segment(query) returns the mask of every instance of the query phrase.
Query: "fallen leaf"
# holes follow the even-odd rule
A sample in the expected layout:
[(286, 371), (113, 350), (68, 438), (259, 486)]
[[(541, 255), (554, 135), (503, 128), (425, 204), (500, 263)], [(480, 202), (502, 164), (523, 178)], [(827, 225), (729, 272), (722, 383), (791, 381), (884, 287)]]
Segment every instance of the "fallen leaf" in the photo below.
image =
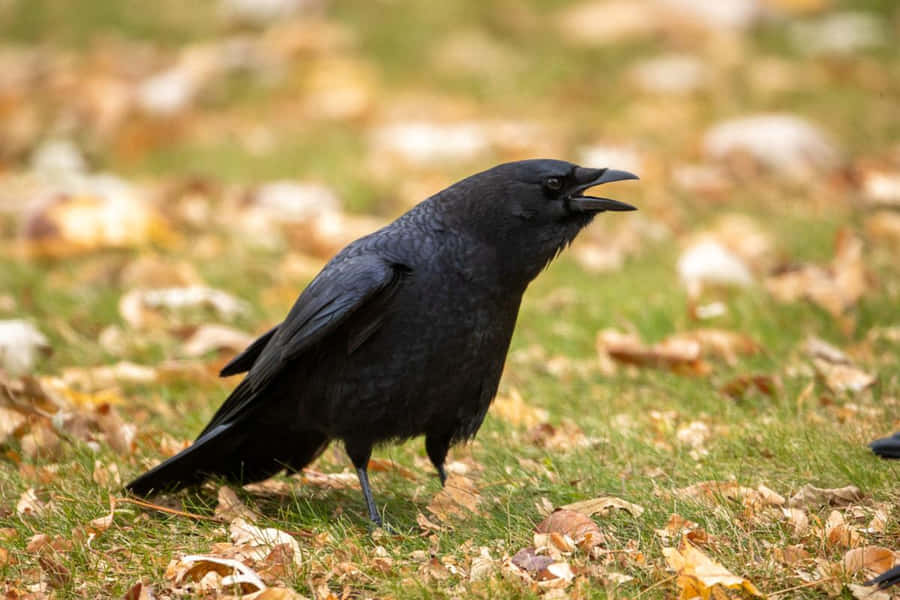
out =
[(864, 569), (870, 575), (875, 575), (891, 569), (899, 559), (896, 553), (889, 549), (879, 546), (862, 546), (864, 547), (854, 548), (847, 551), (842, 560), (842, 564), (845, 570), (849, 573), (855, 573)]
[(670, 343), (674, 340), (691, 340), (700, 344), (703, 355), (708, 357), (713, 356), (723, 359), (729, 364), (735, 364), (740, 356), (757, 354), (760, 350), (759, 344), (745, 334), (722, 329), (701, 328), (672, 335), (665, 339)]
[(894, 596), (890, 593), (886, 591), (880, 591), (869, 586), (850, 583), (846, 585), (856, 600), (893, 600)]
[(601, 355), (605, 354), (620, 362), (642, 366), (665, 368), (682, 374), (695, 375), (707, 375), (711, 369), (701, 358), (701, 344), (695, 340), (677, 339), (666, 340), (648, 347), (635, 334), (624, 334), (614, 330), (599, 331), (597, 338), (597, 347)]
[(662, 552), (670, 569), (676, 572), (676, 581), (679, 588), (679, 598), (686, 600), (697, 597), (703, 598), (718, 597), (715, 589), (718, 587), (747, 592), (754, 596), (764, 597), (754, 584), (742, 577), (734, 575), (719, 563), (713, 560), (685, 539), (682, 540), (678, 548), (663, 548)]
[(611, 509), (617, 509), (624, 510), (634, 516), (639, 517), (643, 514), (644, 508), (640, 506), (615, 497), (606, 496), (572, 503), (559, 507), (562, 509), (577, 512), (589, 517), (599, 513), (602, 516), (606, 516), (610, 513)]
[(850, 524), (846, 522), (842, 513), (835, 510), (830, 513), (825, 524), (825, 539), (826, 543), (832, 546), (847, 547), (852, 547), (857, 546), (860, 542), (860, 536), (858, 531)]
[(546, 555), (538, 555), (534, 547), (529, 546), (517, 552), (511, 559), (512, 564), (522, 569), (531, 573), (536, 574), (541, 571), (554, 562), (553, 558)]
[(253, 341), (253, 337), (243, 332), (230, 327), (212, 324), (201, 326), (187, 339), (182, 347), (183, 353), (189, 357), (199, 357), (214, 351), (241, 352)]
[(16, 505), (16, 513), (21, 516), (26, 516), (31, 517), (40, 516), (47, 508), (47, 504), (41, 501), (33, 488), (28, 488), (21, 495)]
[(818, 508), (830, 506), (844, 506), (861, 501), (863, 499), (863, 495), (857, 487), (851, 485), (841, 488), (818, 488), (807, 483), (790, 498), (789, 503), (790, 507), (811, 508)]
[(304, 485), (309, 485), (331, 489), (359, 489), (360, 486), (358, 476), (354, 473), (345, 472), (341, 473), (324, 473), (308, 468), (302, 471), (301, 478)]
[(155, 598), (152, 588), (139, 581), (130, 588), (128, 590), (123, 597), (123, 600), (154, 600)]
[(777, 377), (767, 374), (756, 374), (754, 375), (741, 375), (727, 382), (719, 387), (720, 392), (735, 399), (739, 399), (745, 396), (749, 391), (755, 391), (770, 397), (774, 396), (775, 392), (780, 386), (780, 382)]
[(248, 312), (248, 304), (223, 291), (207, 287), (194, 285), (194, 286), (138, 290), (133, 290), (122, 296), (119, 302), (119, 313), (132, 328), (139, 329), (165, 323), (164, 314), (170, 317), (184, 315), (190, 311), (210, 311), (221, 318), (229, 320)]
[(789, 303), (805, 298), (821, 307), (835, 318), (848, 333), (852, 331), (855, 324), (849, 312), (867, 291), (868, 285), (864, 259), (862, 253), (863, 245), (859, 237), (849, 229), (842, 229), (837, 235), (835, 255), (830, 264), (825, 266), (807, 264), (798, 266), (789, 266), (771, 275), (766, 281), (766, 288), (778, 301)]
[(514, 425), (531, 428), (547, 422), (548, 414), (546, 410), (534, 407), (525, 402), (518, 390), (512, 389), (506, 394), (501, 394), (497, 396), (491, 406), (491, 413)]
[(466, 518), (470, 513), (479, 514), (478, 508), (481, 498), (478, 490), (470, 479), (462, 475), (451, 473), (448, 478), (442, 490), (433, 496), (426, 509), (443, 523), (448, 523), (454, 518)]
[(26, 422), (26, 417), (20, 412), (4, 406), (0, 406), (0, 445), (4, 445), (9, 437), (15, 435)]
[(482, 547), (480, 550), (479, 555), (473, 558), (469, 570), (469, 582), (483, 581), (490, 578), (497, 569), (497, 564), (491, 557), (488, 548)]
[(670, 514), (670, 516), (664, 528), (654, 530), (663, 543), (670, 543), (675, 540), (687, 539), (691, 542), (697, 545), (705, 545), (709, 540), (709, 536), (705, 530), (700, 527), (698, 523), (686, 519), (677, 513)]
[(38, 562), (42, 570), (46, 576), (51, 587), (58, 589), (66, 587), (70, 583), (72, 578), (71, 573), (66, 567), (55, 558), (48, 554), (41, 554), (38, 558)]
[(189, 555), (173, 561), (167, 566), (165, 576), (173, 585), (177, 589), (182, 589), (186, 591), (217, 592), (236, 586), (240, 586), (241, 591), (246, 594), (267, 589), (266, 586), (255, 571), (248, 566), (239, 561), (234, 559), (203, 555)]
[(448, 529), (429, 520), (423, 513), (417, 513), (416, 520), (419, 526), (423, 531), (442, 532)]
[(785, 517), (793, 528), (795, 534), (801, 536), (805, 535), (809, 528), (809, 518), (806, 511), (796, 508), (783, 508), (782, 512)]
[(218, 492), (218, 498), (217, 505), (214, 512), (215, 516), (229, 523), (241, 518), (246, 522), (254, 522), (258, 519), (258, 515), (241, 501), (234, 490), (227, 486), (220, 486)]
[(822, 360), (814, 359), (813, 364), (817, 372), (822, 378), (829, 389), (836, 393), (845, 392), (858, 393), (874, 385), (877, 380), (876, 376), (867, 373), (851, 365), (835, 364)]
[(276, 547), (283, 544), (292, 549), (292, 560), (296, 566), (300, 566), (302, 562), (300, 547), (296, 539), (286, 532), (273, 528), (262, 528), (252, 525), (242, 518), (238, 517), (230, 523), (229, 530), (232, 543), (238, 546), (248, 546), (252, 548), (258, 548), (262, 552), (254, 553), (255, 557), (263, 558)]
[(244, 595), (242, 600), (307, 600), (309, 599), (291, 588), (277, 587), (269, 587), (255, 595)]
[(529, 442), (543, 448), (564, 452), (577, 447), (582, 447), (590, 443), (579, 426), (573, 422), (565, 419), (558, 426), (547, 423), (542, 423), (530, 429), (525, 436)]
[(601, 531), (594, 521), (580, 512), (564, 509), (557, 509), (536, 526), (535, 531), (539, 533), (556, 533), (567, 536), (573, 540), (578, 546), (585, 550), (589, 550), (595, 546), (605, 544), (605, 538)]

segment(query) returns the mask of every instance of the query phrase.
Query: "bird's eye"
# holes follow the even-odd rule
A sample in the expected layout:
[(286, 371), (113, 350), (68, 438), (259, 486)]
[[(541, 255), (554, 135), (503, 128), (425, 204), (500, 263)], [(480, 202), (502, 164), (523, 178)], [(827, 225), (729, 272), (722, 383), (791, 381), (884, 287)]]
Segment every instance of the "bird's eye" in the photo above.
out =
[(562, 187), (562, 182), (560, 178), (556, 177), (548, 177), (545, 181), (545, 186), (549, 189), (555, 191), (559, 191)]

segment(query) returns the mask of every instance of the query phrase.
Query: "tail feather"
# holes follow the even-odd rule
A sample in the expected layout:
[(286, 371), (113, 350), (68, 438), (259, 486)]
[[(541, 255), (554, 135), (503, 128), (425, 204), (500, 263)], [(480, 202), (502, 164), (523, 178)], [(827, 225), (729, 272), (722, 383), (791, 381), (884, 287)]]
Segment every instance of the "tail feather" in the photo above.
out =
[(277, 331), (279, 326), (276, 326), (261, 336), (248, 346), (245, 350), (235, 357), (220, 370), (219, 377), (225, 377), (244, 372), (249, 371), (260, 354)]
[(222, 462), (227, 453), (223, 452), (227, 447), (226, 442), (239, 445), (242, 441), (225, 435), (230, 426), (224, 425), (198, 439), (194, 444), (148, 471), (126, 485), (126, 490), (141, 496), (145, 496), (164, 491), (174, 491), (201, 483), (209, 476), (222, 473)]
[(128, 484), (125, 489), (137, 495), (145, 496), (164, 491), (174, 491), (201, 483), (211, 476), (219, 476), (231, 481), (246, 483), (267, 479), (283, 469), (298, 471), (318, 457), (330, 441), (328, 437), (317, 431), (292, 431), (285, 429), (277, 431), (244, 423), (219, 426), (200, 437), (193, 445), (158, 465)]

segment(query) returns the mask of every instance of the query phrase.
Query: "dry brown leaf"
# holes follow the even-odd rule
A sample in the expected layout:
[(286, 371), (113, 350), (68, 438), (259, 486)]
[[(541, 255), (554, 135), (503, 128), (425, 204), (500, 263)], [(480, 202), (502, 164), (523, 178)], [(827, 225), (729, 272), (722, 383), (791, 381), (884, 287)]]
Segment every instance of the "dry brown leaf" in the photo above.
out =
[(84, 191), (59, 194), (45, 202), (32, 211), (24, 225), (22, 234), (23, 244), (28, 253), (39, 256), (64, 257), (104, 248), (138, 247), (151, 241), (166, 242), (172, 240), (172, 233), (165, 222), (155, 210), (141, 198), (137, 190), (123, 180), (116, 180), (112, 186), (108, 175), (105, 181), (101, 177), (86, 177), (75, 185)]
[(93, 481), (103, 488), (108, 489), (117, 489), (121, 487), (122, 483), (117, 464), (113, 463), (104, 464), (99, 460), (95, 460), (92, 476)]
[(308, 468), (302, 471), (301, 478), (304, 485), (310, 485), (330, 489), (359, 489), (360, 485), (356, 474), (347, 472), (339, 473), (324, 473)]
[(424, 531), (441, 532), (446, 531), (446, 528), (442, 526), (437, 524), (430, 520), (422, 513), (417, 513), (416, 520), (420, 528)]
[(221, 486), (218, 491), (218, 501), (214, 512), (215, 516), (227, 522), (231, 522), (239, 518), (247, 522), (254, 522), (258, 519), (258, 515), (241, 501), (234, 490), (227, 486)]
[(790, 507), (813, 508), (818, 508), (830, 506), (845, 506), (850, 504), (859, 502), (863, 499), (863, 495), (857, 486), (848, 486), (841, 488), (818, 488), (807, 483), (795, 494), (790, 498), (789, 503)]
[(851, 592), (854, 598), (858, 600), (894, 600), (897, 598), (888, 591), (882, 591), (869, 586), (850, 583), (846, 586)]
[(690, 341), (699, 342), (703, 356), (711, 356), (723, 359), (730, 364), (735, 364), (739, 356), (757, 354), (760, 350), (760, 345), (747, 335), (729, 330), (708, 328), (702, 328), (675, 334), (665, 339), (668, 343)]
[(781, 385), (779, 379), (775, 376), (767, 374), (756, 374), (754, 375), (741, 375), (727, 382), (719, 387), (720, 392), (735, 399), (741, 398), (750, 391), (754, 391), (770, 397), (774, 395)]
[(480, 500), (480, 493), (470, 479), (462, 475), (450, 473), (443, 489), (434, 496), (427, 506), (427, 510), (445, 525), (455, 518), (464, 518), (472, 513), (479, 514), (478, 507)]
[(809, 528), (809, 518), (805, 510), (792, 507), (790, 508), (783, 508), (782, 513), (794, 530), (794, 534), (801, 536), (805, 535)]
[(579, 512), (563, 509), (557, 509), (536, 526), (535, 532), (549, 534), (556, 533), (571, 538), (580, 548), (587, 550), (605, 543), (605, 538), (599, 528), (593, 520)]
[(532, 428), (547, 421), (548, 415), (546, 410), (533, 407), (525, 402), (518, 390), (512, 388), (508, 394), (501, 394), (496, 397), (491, 407), (492, 414), (498, 416), (502, 419), (514, 425), (528, 428)]
[(169, 324), (172, 317), (179, 317), (193, 311), (208, 311), (224, 319), (231, 319), (246, 313), (248, 309), (246, 302), (238, 299), (223, 291), (203, 286), (189, 286), (169, 288), (132, 290), (121, 297), (119, 304), (119, 311), (123, 319), (133, 328), (138, 329)]
[(490, 553), (487, 547), (482, 547), (478, 556), (473, 557), (469, 570), (469, 582), (482, 581), (488, 579), (497, 571), (498, 567), (496, 561), (491, 558)]
[(854, 366), (842, 364), (835, 364), (822, 360), (814, 359), (813, 364), (817, 372), (831, 391), (836, 393), (847, 392), (858, 393), (874, 385), (877, 380), (876, 376), (869, 374)]
[(688, 520), (676, 513), (670, 516), (664, 528), (654, 530), (664, 544), (670, 543), (676, 540), (686, 539), (696, 545), (705, 545), (709, 540), (709, 536), (707, 532), (700, 527), (698, 523)]
[(28, 488), (21, 495), (16, 505), (16, 512), (19, 516), (30, 517), (40, 516), (46, 510), (48, 505), (39, 499), (34, 488)]
[(72, 577), (70, 571), (54, 557), (49, 554), (41, 554), (38, 558), (38, 562), (47, 579), (50, 586), (57, 589), (66, 587), (71, 581)]
[(261, 528), (251, 524), (242, 518), (236, 518), (229, 525), (230, 538), (235, 546), (246, 546), (259, 550), (251, 554), (256, 560), (260, 560), (266, 556), (277, 546), (284, 545), (291, 549), (292, 553), (291, 557), (294, 564), (299, 567), (302, 563), (300, 547), (296, 539), (286, 532), (273, 528)]
[(866, 291), (868, 287), (862, 252), (862, 241), (850, 230), (845, 229), (838, 232), (835, 256), (829, 266), (805, 265), (785, 269), (769, 277), (766, 281), (766, 288), (778, 300), (784, 302), (793, 302), (805, 298), (820, 306), (840, 322), (847, 332), (852, 331), (855, 322), (846, 314), (856, 304)]
[(853, 547), (859, 545), (860, 541), (860, 536), (858, 531), (850, 524), (846, 522), (842, 513), (835, 510), (830, 513), (825, 524), (825, 540), (828, 545), (843, 547)]
[(581, 447), (590, 443), (579, 426), (570, 420), (564, 419), (558, 426), (547, 423), (542, 423), (529, 430), (526, 435), (529, 442), (543, 448), (562, 452), (571, 450), (577, 447)]
[(888, 548), (877, 546), (865, 546), (848, 550), (845, 554), (842, 561), (843, 568), (849, 573), (855, 573), (861, 570), (866, 570), (868, 575), (876, 575), (893, 568), (895, 564), (899, 559), (898, 554)]
[(619, 498), (606, 496), (572, 503), (565, 505), (559, 508), (580, 513), (588, 517), (598, 514), (602, 516), (606, 516), (610, 513), (611, 509), (617, 509), (624, 510), (636, 517), (640, 517), (644, 513), (644, 508), (636, 504), (630, 503)]
[(235, 559), (201, 555), (188, 555), (176, 560), (172, 560), (167, 567), (165, 575), (166, 579), (172, 582), (175, 589), (187, 593), (207, 593), (211, 592), (220, 593), (238, 586), (243, 593), (248, 594), (266, 589), (266, 586), (255, 571), (243, 563)]
[(0, 445), (5, 444), (8, 439), (19, 431), (26, 422), (26, 417), (20, 412), (4, 406), (0, 406)]
[(672, 338), (650, 346), (645, 345), (635, 334), (626, 334), (613, 330), (599, 331), (597, 338), (597, 348), (601, 356), (605, 354), (617, 361), (633, 365), (660, 368), (666, 368), (681, 374), (692, 375), (707, 375), (712, 368), (701, 359), (702, 345), (694, 339)]
[(517, 552), (511, 559), (512, 564), (530, 573), (535, 574), (541, 571), (554, 562), (554, 560), (551, 556), (537, 554), (536, 550), (533, 546), (529, 546)]
[(676, 572), (679, 598), (685, 600), (698, 597), (704, 598), (716, 597), (714, 589), (718, 587), (747, 592), (755, 596), (764, 597), (754, 584), (745, 578), (734, 575), (722, 565), (713, 560), (684, 538), (678, 548), (662, 548), (663, 554), (670, 569)]
[(244, 595), (242, 600), (308, 600), (307, 597), (290, 588), (278, 587), (269, 587), (255, 595)]
[(155, 598), (151, 587), (139, 581), (132, 586), (124, 595), (123, 600), (154, 600)]
[(227, 326), (212, 324), (206, 324), (197, 328), (184, 343), (182, 350), (187, 357), (199, 357), (211, 352), (227, 351), (231, 353), (243, 351), (253, 340), (253, 336), (241, 331)]

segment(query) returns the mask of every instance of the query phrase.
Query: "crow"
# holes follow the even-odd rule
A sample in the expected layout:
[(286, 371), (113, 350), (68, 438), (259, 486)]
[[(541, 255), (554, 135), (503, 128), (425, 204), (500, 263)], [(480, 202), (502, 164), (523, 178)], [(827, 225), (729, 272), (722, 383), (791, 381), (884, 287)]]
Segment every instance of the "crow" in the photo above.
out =
[(870, 449), (877, 455), (883, 458), (894, 459), (900, 459), (900, 432), (896, 432), (893, 436), (882, 438), (875, 440), (869, 444)]
[(883, 590), (895, 585), (900, 584), (900, 564), (880, 574), (876, 577), (863, 583), (867, 586), (876, 585), (879, 590)]
[(635, 211), (631, 205), (610, 199), (584, 195), (591, 186), (639, 177), (622, 170), (585, 168), (560, 160), (534, 159), (502, 164), (469, 177), (428, 198), (380, 230), (352, 242), (331, 259), (303, 291), (284, 321), (256, 340), (222, 369), (222, 377), (247, 372), (191, 446), (127, 484), (126, 489), (141, 496), (200, 483), (212, 475), (245, 483), (266, 479), (282, 470), (296, 473), (319, 456), (332, 440), (341, 440), (358, 475), (369, 516), (378, 527), (382, 524), (370, 487), (367, 468), (374, 445), (425, 435), (425, 450), (443, 485), (446, 480), (444, 462), (450, 446), (475, 436), (495, 395), (523, 295), (529, 283), (602, 211)]

